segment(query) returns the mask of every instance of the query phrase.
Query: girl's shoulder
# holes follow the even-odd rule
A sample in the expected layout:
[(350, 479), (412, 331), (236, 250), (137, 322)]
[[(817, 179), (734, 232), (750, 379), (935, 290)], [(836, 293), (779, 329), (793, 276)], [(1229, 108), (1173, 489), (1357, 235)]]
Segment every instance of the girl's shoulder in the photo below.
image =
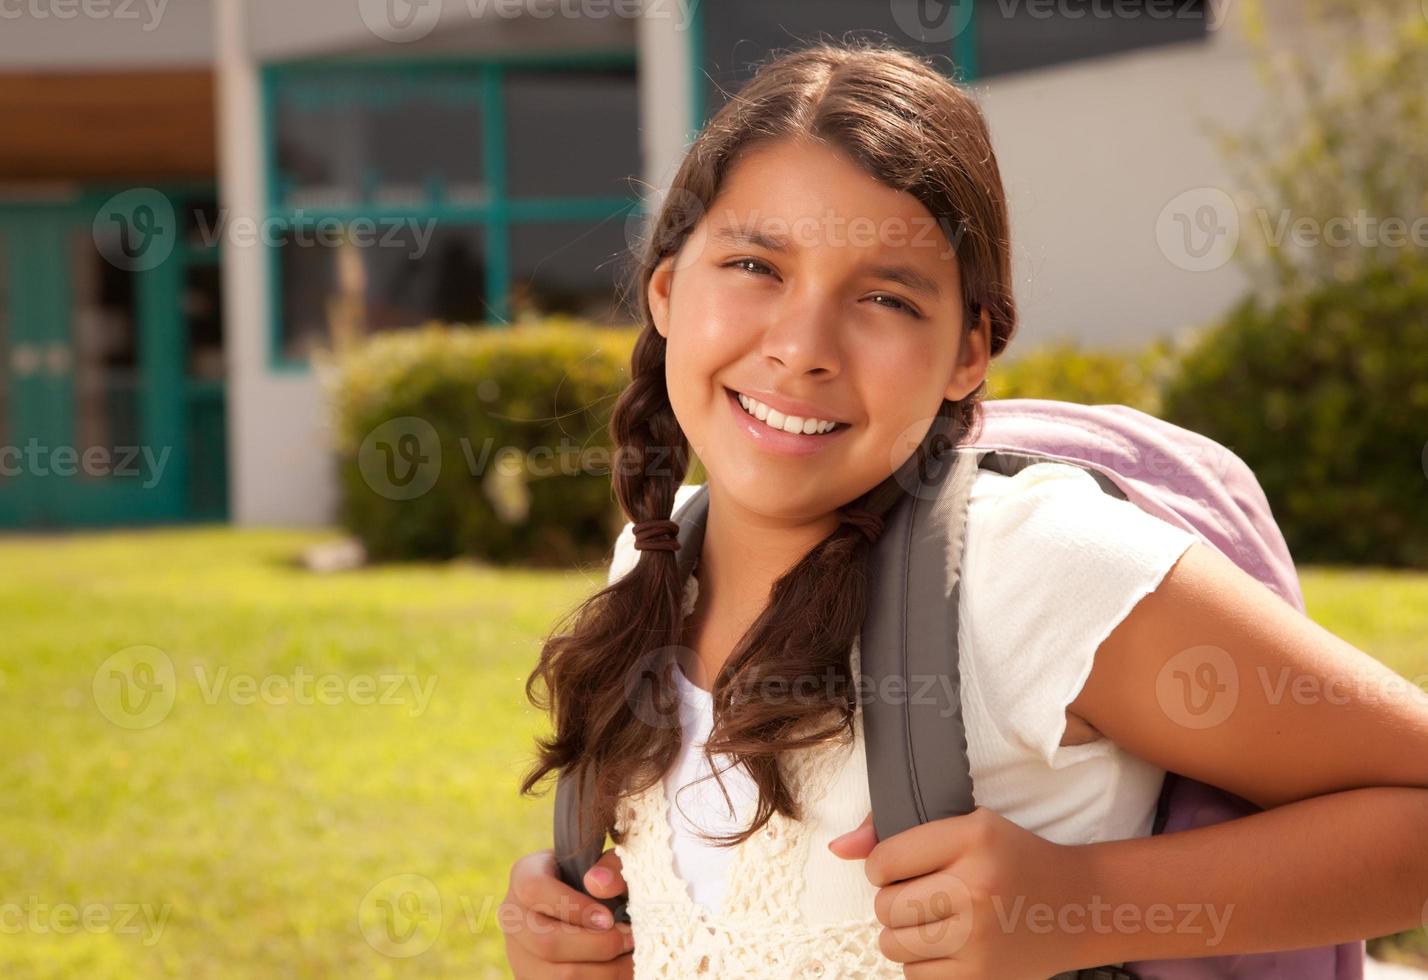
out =
[(1056, 769), (1084, 751), (1059, 746), (1065, 730), (1065, 710), (1082, 689), (1098, 647), (1144, 596), (1154, 590), (1197, 536), (1104, 491), (1088, 472), (1070, 463), (1037, 463), (1011, 475), (982, 470), (974, 482), (961, 567), (966, 648), (962, 657), (988, 717), (1006, 741)]
[(1005, 554), (1018, 552), (1034, 566), (1053, 559), (1090, 565), (1148, 560), (1159, 566), (1168, 550), (1178, 555), (1196, 536), (1188, 530), (1161, 520), (1129, 501), (1105, 492), (1087, 469), (1068, 463), (1049, 461), (1032, 464), (1011, 475), (980, 469), (973, 483), (968, 510), (968, 546), (990, 547)]

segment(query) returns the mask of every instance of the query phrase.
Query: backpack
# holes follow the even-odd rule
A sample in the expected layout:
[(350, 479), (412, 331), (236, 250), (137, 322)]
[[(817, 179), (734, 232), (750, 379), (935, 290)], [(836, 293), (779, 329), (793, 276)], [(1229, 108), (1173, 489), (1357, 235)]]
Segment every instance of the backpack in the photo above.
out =
[[(1086, 406), (1040, 399), (987, 400), (981, 432), (965, 446), (952, 445), (953, 419), (938, 415), (922, 442), (929, 455), (920, 466), (915, 452), (893, 476), (906, 493), (884, 517), (884, 530), (869, 556), (869, 597), (860, 638), (862, 673), (881, 686), (888, 677), (904, 678), (897, 691), (913, 692), (909, 677), (946, 677), (933, 696), (866, 699), (862, 711), (874, 827), (880, 841), (923, 822), (969, 813), (974, 807), (961, 706), (957, 649), (960, 566), (965, 518), (972, 484), (979, 468), (1010, 475), (1041, 461), (1081, 466), (1107, 492), (1198, 536), (1303, 613), (1305, 608), (1293, 562), (1258, 482), (1244, 461), (1215, 441), (1123, 405)], [(1361, 941), (1267, 953), (1134, 962), (1063, 972), (1051, 980), (1363, 980), (1365, 944)], [(1176, 773), (1166, 773), (1151, 834), (1167, 833), (1223, 822), (1261, 809), (1236, 795)], [(603, 841), (579, 849), (580, 788), (562, 775), (556, 786), (555, 853), (562, 879), (583, 892), (583, 875), (601, 854)], [(700, 488), (675, 513), (681, 547), (676, 553), (681, 574), (687, 574), (699, 552), (708, 505), (707, 488)], [(628, 921), (623, 898), (604, 900), (620, 921)]]

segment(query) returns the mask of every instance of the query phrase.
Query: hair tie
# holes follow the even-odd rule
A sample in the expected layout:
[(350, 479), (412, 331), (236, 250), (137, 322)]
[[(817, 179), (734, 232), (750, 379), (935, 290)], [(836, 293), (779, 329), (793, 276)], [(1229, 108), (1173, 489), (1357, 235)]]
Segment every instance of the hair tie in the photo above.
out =
[(634, 547), (638, 550), (658, 550), (677, 551), (681, 546), (677, 537), (679, 526), (677, 522), (667, 519), (654, 519), (635, 523), (633, 527), (634, 535)]
[(876, 542), (884, 529), (883, 519), (878, 515), (862, 508), (846, 508), (839, 511), (840, 521), (846, 524), (851, 524), (862, 530), (870, 542)]

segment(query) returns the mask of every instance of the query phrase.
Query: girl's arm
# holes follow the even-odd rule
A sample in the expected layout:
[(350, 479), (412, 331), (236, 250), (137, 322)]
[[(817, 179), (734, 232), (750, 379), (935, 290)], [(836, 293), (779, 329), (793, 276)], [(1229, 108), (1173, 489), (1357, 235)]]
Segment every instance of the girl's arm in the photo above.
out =
[[(1424, 924), (1428, 887), (1428, 694), (1303, 615), (1212, 547), (1190, 546), (1156, 591), (1144, 597), (1099, 647), (1090, 675), (1070, 709), (1128, 751), (1166, 769), (1230, 790), (1270, 811), (1185, 832), (1078, 847), (1082, 894), (1139, 913), (1136, 928), (1085, 931), (1088, 963), (1299, 948), (1380, 935)], [(1178, 914), (1168, 920), (1181, 928), (1148, 929), (1148, 909), (1194, 905), (1221, 918), (1224, 928), (1189, 931)]]

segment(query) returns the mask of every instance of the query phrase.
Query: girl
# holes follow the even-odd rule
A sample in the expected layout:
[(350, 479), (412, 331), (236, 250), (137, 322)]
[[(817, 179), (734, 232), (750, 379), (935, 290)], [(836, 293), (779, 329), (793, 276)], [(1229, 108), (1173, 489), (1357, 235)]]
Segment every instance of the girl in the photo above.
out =
[[(710, 122), (691, 148), (657, 217), (638, 280), (643, 326), (611, 428), (619, 449), (614, 488), (631, 522), (617, 540), (609, 584), (580, 607), (569, 631), (548, 638), (526, 692), (555, 722), (521, 791), (557, 770), (593, 775), (592, 824), (616, 842), (584, 882), (600, 898), (628, 892), (632, 930), (557, 876), (549, 849), (517, 861), (500, 918), (516, 977), (983, 977), (1042, 980), (1060, 971), (1131, 960), (1304, 947), (1387, 933), (1420, 924), (1428, 884), (1428, 712), (1410, 684), (1308, 620), (1199, 539), (1101, 492), (1080, 469), (1047, 462), (1010, 476), (981, 472), (969, 507), (960, 612), (965, 718), (977, 809), (876, 842), (871, 829), (857, 682), (865, 565), (881, 516), (862, 508), (917, 449), (935, 414), (952, 415), (965, 442), (975, 435), (989, 360), (1004, 351), (1015, 325), (1004, 192), (986, 126), (972, 101), (933, 67), (897, 49), (822, 44), (773, 60)], [(1235, 709), (1216, 725), (1195, 728), (1156, 696), (1160, 669), (1192, 647), (1220, 650), (1240, 683)], [(1271, 810), (1212, 828), (1148, 837), (1166, 769), (1214, 783)], [(679, 580), (671, 516), (692, 447), (708, 472), (710, 507), (696, 573)]]

